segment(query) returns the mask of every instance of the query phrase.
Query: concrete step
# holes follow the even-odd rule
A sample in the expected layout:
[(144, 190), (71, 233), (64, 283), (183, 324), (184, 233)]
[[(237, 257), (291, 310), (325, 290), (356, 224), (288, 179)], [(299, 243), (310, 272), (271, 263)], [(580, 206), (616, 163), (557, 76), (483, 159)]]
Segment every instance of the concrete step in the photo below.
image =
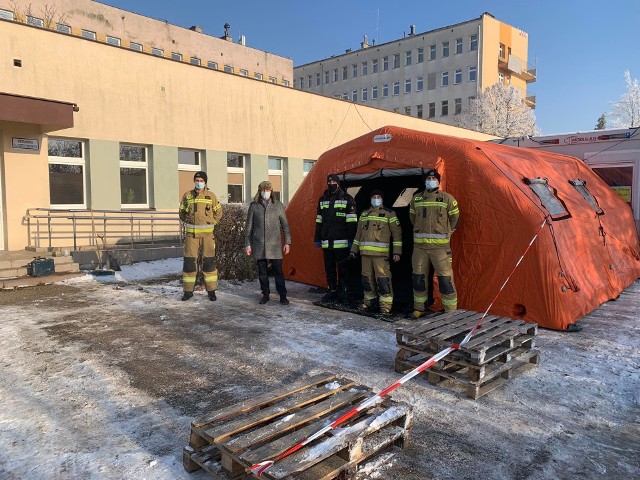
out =
[(71, 272), (55, 273), (50, 275), (38, 277), (25, 276), (17, 278), (11, 279), (0, 280), (0, 289), (9, 289), (32, 286), (45, 285), (73, 278), (85, 275), (83, 272), (79, 272)]
[[(9, 279), (26, 276), (28, 275), (27, 265), (33, 260), (33, 257), (25, 259), (26, 258), (8, 260), (0, 262), (0, 280)], [(56, 272), (78, 272), (80, 269), (79, 264), (73, 261), (73, 257), (69, 256), (61, 256), (59, 257), (51, 257), (54, 261), (54, 267)]]

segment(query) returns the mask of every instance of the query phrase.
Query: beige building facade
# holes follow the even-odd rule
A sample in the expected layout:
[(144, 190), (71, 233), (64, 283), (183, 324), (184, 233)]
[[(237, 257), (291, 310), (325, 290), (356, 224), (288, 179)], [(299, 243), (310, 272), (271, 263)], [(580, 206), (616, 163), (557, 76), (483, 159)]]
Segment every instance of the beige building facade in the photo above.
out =
[(528, 33), (497, 20), (490, 13), (484, 13), (479, 18), (423, 33), (415, 33), (415, 27), (411, 26), (409, 35), (391, 42), (371, 46), (365, 36), (360, 49), (294, 68), (294, 88), (430, 120), (455, 125), (457, 116), (469, 105), (469, 100), (488, 87), (498, 82), (517, 86), (530, 107), (535, 107), (535, 96), (527, 92), (528, 84), (536, 80), (536, 70), (528, 61)]
[[(0, 18), (0, 56), (6, 60), (0, 66), (0, 205), (0, 249), (24, 249), (35, 233), (25, 218), (27, 210), (36, 208), (65, 212), (89, 212), (107, 210), (132, 216), (152, 212), (177, 213), (178, 198), (191, 186), (194, 172), (202, 169), (208, 172), (209, 186), (223, 201), (249, 202), (261, 181), (270, 178), (283, 202), (290, 199), (315, 161), (324, 151), (381, 126), (390, 125), (484, 140), (494, 137), (305, 92), (277, 83), (156, 55), (146, 49), (140, 51), (129, 48), (123, 30), (120, 46), (108, 41), (106, 32), (97, 30), (95, 39), (84, 36), (81, 31), (91, 27), (80, 20), (100, 17), (85, 11), (74, 26), (70, 15), (62, 18), (71, 28), (71, 33), (57, 29), (57, 22), (45, 26), (20, 18)], [(164, 32), (168, 28), (165, 22), (146, 20)], [(57, 245), (70, 245), (69, 236), (57, 239)], [(93, 2), (67, 2), (74, 4), (86, 3), (101, 9), (106, 6)], [(146, 25), (146, 38), (152, 38), (153, 25)], [(286, 79), (288, 74), (275, 69), (273, 74)], [(134, 38), (142, 42), (152, 42), (138, 33)], [(0, 13), (11, 10), (0, 0)], [(247, 48), (227, 42), (228, 46)]]

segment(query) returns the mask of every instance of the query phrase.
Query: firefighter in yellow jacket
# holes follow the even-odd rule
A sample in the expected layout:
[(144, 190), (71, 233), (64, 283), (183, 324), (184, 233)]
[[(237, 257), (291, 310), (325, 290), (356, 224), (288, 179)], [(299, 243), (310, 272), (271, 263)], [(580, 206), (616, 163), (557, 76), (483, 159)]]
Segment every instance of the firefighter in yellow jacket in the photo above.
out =
[(402, 233), (399, 221), (394, 211), (382, 206), (384, 193), (380, 190), (373, 190), (371, 194), (371, 208), (362, 213), (358, 222), (356, 234), (350, 254), (354, 258), (359, 252), (362, 257), (362, 284), (364, 291), (364, 299), (363, 308), (370, 310), (375, 299), (379, 297), (380, 312), (384, 314), (390, 314), (393, 301), (393, 293), (389, 259), (390, 249), (393, 253), (393, 262), (399, 262), (402, 249)]
[(215, 194), (206, 187), (207, 175), (203, 170), (194, 174), (194, 189), (184, 194), (179, 209), (179, 216), (185, 228), (183, 275), (183, 295), (181, 300), (186, 301), (192, 297), (197, 275), (197, 261), (200, 254), (202, 255), (202, 270), (209, 300), (216, 301), (217, 279), (217, 271), (214, 261), (215, 250), (214, 227), (222, 218), (222, 208)]
[(429, 263), (433, 265), (435, 272), (438, 277), (439, 290), (441, 294), (444, 311), (453, 311), (457, 309), (457, 294), (454, 281), (450, 243), (450, 237), (458, 225), (459, 217), (459, 211), (457, 202), (453, 196), (439, 189), (440, 183), (440, 175), (434, 168), (425, 172), (425, 190), (416, 192), (410, 203), (410, 219), (413, 225), (413, 254), (412, 259), (413, 281), (414, 310), (410, 317), (415, 319), (419, 318), (425, 314), (425, 304), (427, 300), (427, 281), (431, 281), (429, 277)]

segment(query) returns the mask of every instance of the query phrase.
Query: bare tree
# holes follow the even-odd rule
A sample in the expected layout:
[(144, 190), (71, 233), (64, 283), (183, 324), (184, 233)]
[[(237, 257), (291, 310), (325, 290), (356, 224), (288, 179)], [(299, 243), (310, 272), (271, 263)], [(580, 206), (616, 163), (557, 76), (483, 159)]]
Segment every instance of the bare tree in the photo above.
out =
[(40, 12), (42, 16), (44, 25), (45, 27), (50, 28), (55, 23), (54, 20), (57, 14), (57, 6), (50, 4), (45, 4), (40, 8)]
[(457, 124), (461, 127), (503, 137), (534, 135), (539, 132), (533, 110), (525, 104), (520, 90), (512, 85), (507, 86), (497, 83), (486, 89), (470, 102), (469, 108), (460, 114)]
[(621, 96), (619, 100), (613, 103), (613, 110), (609, 115), (612, 120), (613, 126), (621, 128), (632, 128), (640, 126), (640, 85), (637, 78), (631, 79), (630, 71), (626, 70), (624, 74), (627, 91)]
[(13, 15), (15, 21), (21, 21), (22, 14), (21, 9), (19, 5), (16, 1), (17, 0), (10, 0), (9, 4), (9, 8)]

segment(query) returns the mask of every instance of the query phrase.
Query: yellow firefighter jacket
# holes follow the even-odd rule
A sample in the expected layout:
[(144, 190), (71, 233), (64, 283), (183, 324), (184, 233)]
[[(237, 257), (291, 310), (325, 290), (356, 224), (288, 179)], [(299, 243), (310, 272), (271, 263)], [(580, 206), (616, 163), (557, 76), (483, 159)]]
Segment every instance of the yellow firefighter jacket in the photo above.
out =
[(392, 245), (393, 255), (400, 255), (402, 252), (402, 233), (399, 221), (394, 211), (383, 207), (372, 207), (362, 213), (358, 222), (356, 234), (351, 251), (362, 255), (383, 256), (389, 256)]
[(213, 236), (214, 226), (222, 219), (222, 208), (215, 194), (206, 187), (201, 190), (192, 190), (184, 194), (179, 209), (179, 216), (185, 227), (186, 236), (199, 237)]
[(459, 213), (457, 202), (453, 196), (437, 189), (431, 193), (425, 190), (416, 193), (410, 203), (410, 219), (413, 225), (413, 235), (414, 247), (426, 248), (443, 247), (448, 247), (451, 235), (458, 225)]

